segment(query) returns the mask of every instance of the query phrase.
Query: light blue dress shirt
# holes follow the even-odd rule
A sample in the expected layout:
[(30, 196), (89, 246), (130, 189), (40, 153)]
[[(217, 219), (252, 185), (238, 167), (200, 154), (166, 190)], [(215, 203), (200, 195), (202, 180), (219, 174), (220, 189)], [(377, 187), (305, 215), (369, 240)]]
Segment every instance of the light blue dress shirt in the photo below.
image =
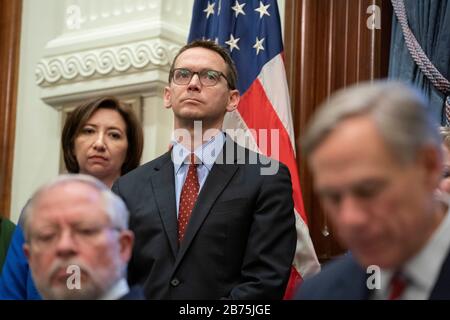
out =
[[(194, 153), (199, 163), (197, 167), (197, 171), (199, 182), (200, 190), (201, 192), (202, 187), (218, 156), (222, 150), (225, 142), (225, 136), (223, 132), (220, 132), (204, 143), (196, 149), (195, 148)], [(173, 141), (172, 158), (174, 163), (175, 183), (177, 217), (178, 217), (180, 199), (182, 187), (186, 178), (189, 166), (189, 159), (190, 151), (181, 144), (175, 141)]]

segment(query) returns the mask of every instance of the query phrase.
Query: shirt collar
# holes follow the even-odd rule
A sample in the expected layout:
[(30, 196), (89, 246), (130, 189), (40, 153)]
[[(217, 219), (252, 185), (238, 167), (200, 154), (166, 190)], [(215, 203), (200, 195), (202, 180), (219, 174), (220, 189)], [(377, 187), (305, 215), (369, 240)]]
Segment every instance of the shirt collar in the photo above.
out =
[(126, 280), (123, 278), (116, 282), (110, 290), (102, 296), (99, 300), (117, 300), (119, 299), (128, 293), (129, 293), (130, 290)]
[(414, 285), (418, 286), (430, 293), (439, 275), (443, 263), (448, 253), (450, 245), (449, 237), (450, 233), (450, 205), (443, 220), (424, 247), (420, 252), (407, 262), (404, 268), (404, 272), (407, 278), (411, 279), (414, 283)]
[[(430, 294), (434, 286), (450, 247), (449, 235), (450, 235), (450, 206), (444, 218), (429, 240), (418, 254), (414, 256), (405, 263), (401, 271), (409, 283), (421, 290)], [(394, 270), (390, 269), (381, 269), (381, 288), (386, 294), (389, 288), (389, 284), (394, 274)]]
[[(210, 171), (216, 160), (219, 154), (222, 150), (225, 142), (225, 137), (223, 132), (219, 132), (194, 150), (194, 153), (199, 163), (203, 165)], [(172, 159), (174, 163), (175, 170), (176, 174), (184, 163), (185, 164), (190, 151), (181, 144), (176, 141), (173, 141), (172, 155)]]

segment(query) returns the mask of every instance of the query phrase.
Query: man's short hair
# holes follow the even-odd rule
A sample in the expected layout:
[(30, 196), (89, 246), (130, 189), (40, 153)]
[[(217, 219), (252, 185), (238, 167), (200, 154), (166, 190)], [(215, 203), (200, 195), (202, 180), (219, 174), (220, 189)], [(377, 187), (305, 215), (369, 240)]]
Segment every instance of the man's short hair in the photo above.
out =
[(237, 86), (237, 70), (235, 65), (227, 50), (214, 42), (209, 40), (196, 40), (182, 47), (176, 55), (171, 66), (168, 80), (170, 84), (172, 80), (175, 67), (176, 61), (180, 54), (189, 49), (199, 47), (207, 49), (215, 52), (219, 54), (223, 59), (227, 66), (226, 76), (229, 89), (234, 90)]
[(409, 163), (415, 160), (418, 151), (425, 145), (434, 145), (440, 151), (441, 139), (438, 132), (436, 123), (430, 117), (427, 103), (424, 97), (411, 87), (397, 81), (374, 81), (355, 85), (338, 91), (322, 104), (310, 123), (302, 142), (302, 149), (306, 155), (311, 154), (334, 129), (339, 123), (351, 117), (368, 116), (373, 120), (381, 135), (393, 154), (401, 163)]

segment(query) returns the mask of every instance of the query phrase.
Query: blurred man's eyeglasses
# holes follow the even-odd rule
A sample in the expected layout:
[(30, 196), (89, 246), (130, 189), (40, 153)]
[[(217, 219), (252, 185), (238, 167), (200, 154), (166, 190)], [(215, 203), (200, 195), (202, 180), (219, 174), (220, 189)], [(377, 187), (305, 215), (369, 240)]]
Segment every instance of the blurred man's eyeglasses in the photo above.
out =
[(215, 86), (220, 80), (221, 75), (226, 81), (229, 87), (231, 87), (227, 78), (222, 72), (214, 70), (209, 70), (207, 69), (197, 72), (184, 68), (178, 68), (173, 70), (173, 82), (178, 85), (185, 85), (189, 84), (193, 76), (197, 74), (200, 82), (203, 86), (208, 87)]
[[(70, 229), (70, 235), (72, 239), (77, 245), (84, 244), (91, 244), (96, 241), (103, 230), (119, 231), (123, 230), (121, 228), (109, 225), (99, 225), (95, 226), (77, 226)], [(63, 231), (59, 228), (54, 228), (54, 229), (32, 233), (30, 237), (30, 244), (38, 250), (46, 250), (55, 248), (61, 239)]]

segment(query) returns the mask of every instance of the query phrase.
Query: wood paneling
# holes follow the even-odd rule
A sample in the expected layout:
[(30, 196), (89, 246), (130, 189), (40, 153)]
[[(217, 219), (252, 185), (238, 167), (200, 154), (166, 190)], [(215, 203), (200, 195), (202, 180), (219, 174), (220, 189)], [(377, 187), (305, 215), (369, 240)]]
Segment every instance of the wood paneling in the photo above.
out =
[(8, 217), (10, 213), (11, 189), (13, 162), (16, 108), (18, 75), (21, 20), (22, 0), (0, 0), (0, 86), (0, 215)]
[[(307, 123), (317, 106), (334, 91), (353, 83), (387, 76), (392, 12), (389, 1), (375, 0), (286, 0), (285, 31), (285, 53), (296, 137), (299, 151), (301, 137)], [(310, 233), (320, 261), (325, 261), (344, 251), (336, 241), (332, 230), (313, 192), (312, 177), (302, 156), (298, 151), (298, 163), (305, 209), (309, 219)], [(381, 10), (381, 29), (368, 28), (367, 21), (373, 14), (366, 11), (370, 5), (377, 5)]]

